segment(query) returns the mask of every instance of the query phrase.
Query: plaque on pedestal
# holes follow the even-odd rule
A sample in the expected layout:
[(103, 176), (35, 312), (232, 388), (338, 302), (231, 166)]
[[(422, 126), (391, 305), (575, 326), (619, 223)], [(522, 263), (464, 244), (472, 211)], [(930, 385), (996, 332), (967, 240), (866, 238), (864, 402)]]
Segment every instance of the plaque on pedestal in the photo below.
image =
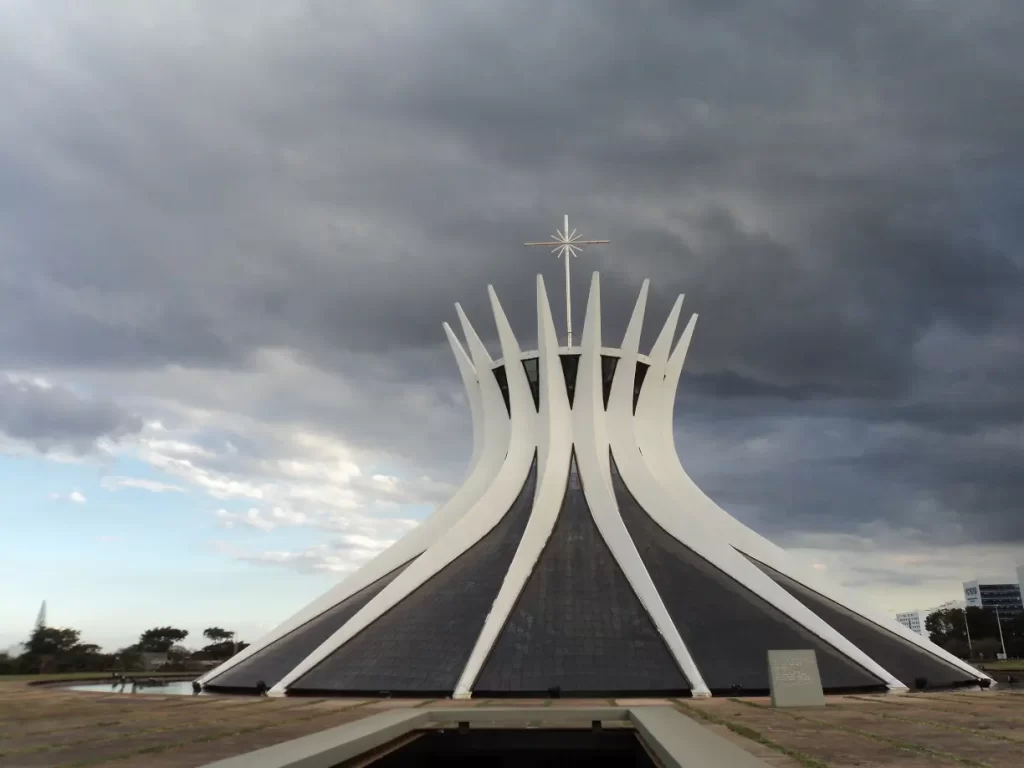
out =
[(776, 707), (790, 707), (821, 706), (825, 704), (823, 690), (814, 650), (768, 650), (768, 659), (772, 705)]

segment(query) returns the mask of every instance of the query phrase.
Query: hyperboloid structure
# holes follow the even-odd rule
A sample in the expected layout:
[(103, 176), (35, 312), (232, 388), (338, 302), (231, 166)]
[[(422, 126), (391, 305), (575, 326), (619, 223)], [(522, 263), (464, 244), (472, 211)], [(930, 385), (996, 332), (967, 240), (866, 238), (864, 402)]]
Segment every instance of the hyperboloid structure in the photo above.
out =
[(683, 297), (677, 300), (649, 353), (638, 349), (649, 285), (645, 281), (620, 347), (605, 346), (602, 339), (599, 279), (593, 275), (580, 345), (560, 348), (542, 278), (537, 279), (537, 351), (523, 352), (492, 288), (489, 292), (503, 357), (494, 361), (458, 305), (465, 345), (444, 325), (467, 392), (473, 420), (473, 453), (467, 477), (447, 503), (393, 546), (256, 642), (199, 680), (209, 689), (242, 692), (267, 686), (273, 695), (536, 696), (764, 694), (769, 688), (768, 649), (814, 649), (825, 692), (904, 691), (909, 687), (989, 684), (986, 676), (793, 558), (724, 511), (699, 489), (681, 465), (674, 446), (673, 415), (678, 382), (697, 316), (675, 338)]

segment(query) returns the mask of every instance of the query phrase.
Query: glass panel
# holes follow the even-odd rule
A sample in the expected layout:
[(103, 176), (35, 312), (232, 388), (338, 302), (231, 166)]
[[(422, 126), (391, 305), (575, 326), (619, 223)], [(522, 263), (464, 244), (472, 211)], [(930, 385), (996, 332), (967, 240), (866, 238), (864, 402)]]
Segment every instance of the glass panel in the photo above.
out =
[(881, 690), (884, 683), (677, 540), (657, 524), (638, 503), (625, 485), (613, 461), (613, 487), (624, 523), (674, 623), (709, 688), (714, 692), (761, 694), (769, 690), (768, 649), (815, 649), (823, 686), (834, 691), (849, 690)]
[(587, 504), (573, 459), (565, 495), (554, 530), (475, 683), (475, 695), (543, 694), (556, 686), (565, 695), (681, 694), (690, 688), (597, 528)]
[(510, 401), (508, 388), (507, 375), (504, 366), (499, 366), (494, 369), (494, 375), (497, 381), (506, 406), (507, 413), (511, 416)]
[(903, 683), (913, 688), (918, 678), (926, 678), (930, 686), (956, 685), (974, 681), (968, 674), (932, 655), (908, 641), (819, 594), (763, 564), (752, 559), (750, 560), (784, 589)]
[(384, 692), (450, 695), (466, 663), (518, 547), (532, 508), (537, 473), (535, 461), (520, 493), (499, 523), (483, 538), (360, 633), (297, 680), (288, 690), (298, 692), (348, 692), (377, 695)]
[(226, 689), (256, 689), (259, 682), (264, 682), (269, 688), (273, 686), (325, 641), (405, 569), (407, 563), (388, 574), (262, 649), (217, 677), (206, 686), (209, 690)]
[(635, 415), (637, 406), (641, 390), (649, 368), (648, 364), (637, 361), (634, 380), (633, 401), (632, 409)]
[(602, 356), (601, 363), (604, 408), (607, 408), (612, 383), (619, 358), (610, 356)]
[(539, 362), (538, 358), (527, 358), (522, 361), (527, 377), (528, 381), (535, 384), (539, 379)]
[(579, 354), (564, 354), (559, 356), (565, 378), (569, 404), (571, 409), (573, 404), (579, 361)]
[(537, 358), (530, 358), (522, 361), (530, 387), (535, 406), (535, 410), (539, 410), (539, 401), (540, 397), (539, 386), (539, 362)]

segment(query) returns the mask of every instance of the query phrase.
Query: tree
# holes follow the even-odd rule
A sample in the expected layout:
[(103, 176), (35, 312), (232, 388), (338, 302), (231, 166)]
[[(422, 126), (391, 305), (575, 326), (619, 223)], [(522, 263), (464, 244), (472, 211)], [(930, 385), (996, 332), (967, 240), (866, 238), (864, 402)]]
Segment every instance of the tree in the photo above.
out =
[(966, 618), (969, 631), (972, 639), (998, 638), (999, 632), (997, 625), (996, 614), (994, 610), (971, 606), (966, 609)]
[(985, 637), (973, 642), (973, 652), (976, 657), (983, 659), (995, 659), (998, 653), (1001, 653), (1001, 644), (998, 637)]
[(202, 649), (203, 653), (214, 659), (226, 659), (248, 646), (243, 642), (238, 642), (234, 640), (236, 633), (219, 627), (209, 627), (202, 633), (213, 642)]
[(115, 660), (114, 669), (121, 671), (130, 671), (141, 670), (143, 667), (142, 656), (136, 644), (119, 650), (115, 656)]
[(941, 643), (941, 647), (951, 654), (962, 659), (968, 659), (971, 655), (972, 648), (964, 641), (957, 638), (951, 638)]
[(42, 627), (36, 627), (25, 646), (25, 654), (32, 656), (57, 655), (69, 652), (79, 644), (80, 634), (79, 630)]
[(39, 626), (32, 633), (28, 642), (24, 645), (25, 651), (17, 660), (16, 665), (19, 672), (32, 673), (48, 671), (60, 672), (75, 671), (102, 671), (108, 669), (112, 662), (112, 657), (102, 653), (98, 645), (80, 642), (80, 632), (76, 630)]
[(993, 656), (998, 649), (1001, 653), (999, 638), (999, 626), (1000, 622), (1008, 655), (1013, 656), (1024, 650), (1024, 615), (1007, 617), (1000, 615), (998, 624), (995, 611), (972, 606), (965, 609), (944, 609), (933, 613), (927, 617), (925, 625), (931, 640), (955, 655), (966, 656), (970, 651), (973, 655)]
[(181, 645), (175, 643), (168, 651), (168, 658), (173, 660), (184, 661), (189, 657), (191, 653), (188, 649)]
[(1022, 612), (1003, 622), (1003, 629), (1008, 655), (1014, 658), (1019, 658), (1024, 657), (1024, 612)]
[(57, 672), (82, 671), (94, 672), (107, 671), (112, 665), (114, 660), (112, 655), (102, 653), (98, 645), (85, 643), (76, 645), (67, 652), (58, 656), (55, 661), (55, 668)]
[(925, 627), (932, 642), (944, 647), (949, 643), (955, 641), (967, 644), (967, 634), (965, 628), (963, 611), (959, 609), (944, 609), (934, 612), (926, 618)]
[(225, 630), (219, 627), (211, 627), (204, 630), (204, 636), (215, 643), (230, 640), (234, 637), (235, 632)]
[(168, 652), (174, 644), (184, 640), (189, 634), (187, 630), (183, 630), (168, 626), (149, 629), (141, 634), (137, 647), (140, 652)]

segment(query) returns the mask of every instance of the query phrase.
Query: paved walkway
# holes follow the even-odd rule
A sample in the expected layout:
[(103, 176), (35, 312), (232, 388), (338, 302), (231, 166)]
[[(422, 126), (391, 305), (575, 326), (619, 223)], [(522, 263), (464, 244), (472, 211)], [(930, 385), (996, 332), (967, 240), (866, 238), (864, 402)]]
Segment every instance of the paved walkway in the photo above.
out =
[[(481, 700), (454, 702), (441, 700), (279, 699), (214, 696), (194, 697), (73, 692), (59, 688), (0, 682), (0, 766), (15, 768), (81, 768), (110, 765), (125, 768), (187, 768), (281, 742), (393, 708), (424, 706), (549, 706), (554, 707), (627, 703), (610, 699), (562, 699), (549, 701)], [(1009, 768), (1024, 767), (1024, 693), (1001, 690), (989, 693), (947, 693), (829, 698), (826, 708), (774, 711), (765, 699), (629, 700), (629, 704), (671, 704), (773, 765), (788, 768), (875, 766), (919, 767), (945, 765)]]

